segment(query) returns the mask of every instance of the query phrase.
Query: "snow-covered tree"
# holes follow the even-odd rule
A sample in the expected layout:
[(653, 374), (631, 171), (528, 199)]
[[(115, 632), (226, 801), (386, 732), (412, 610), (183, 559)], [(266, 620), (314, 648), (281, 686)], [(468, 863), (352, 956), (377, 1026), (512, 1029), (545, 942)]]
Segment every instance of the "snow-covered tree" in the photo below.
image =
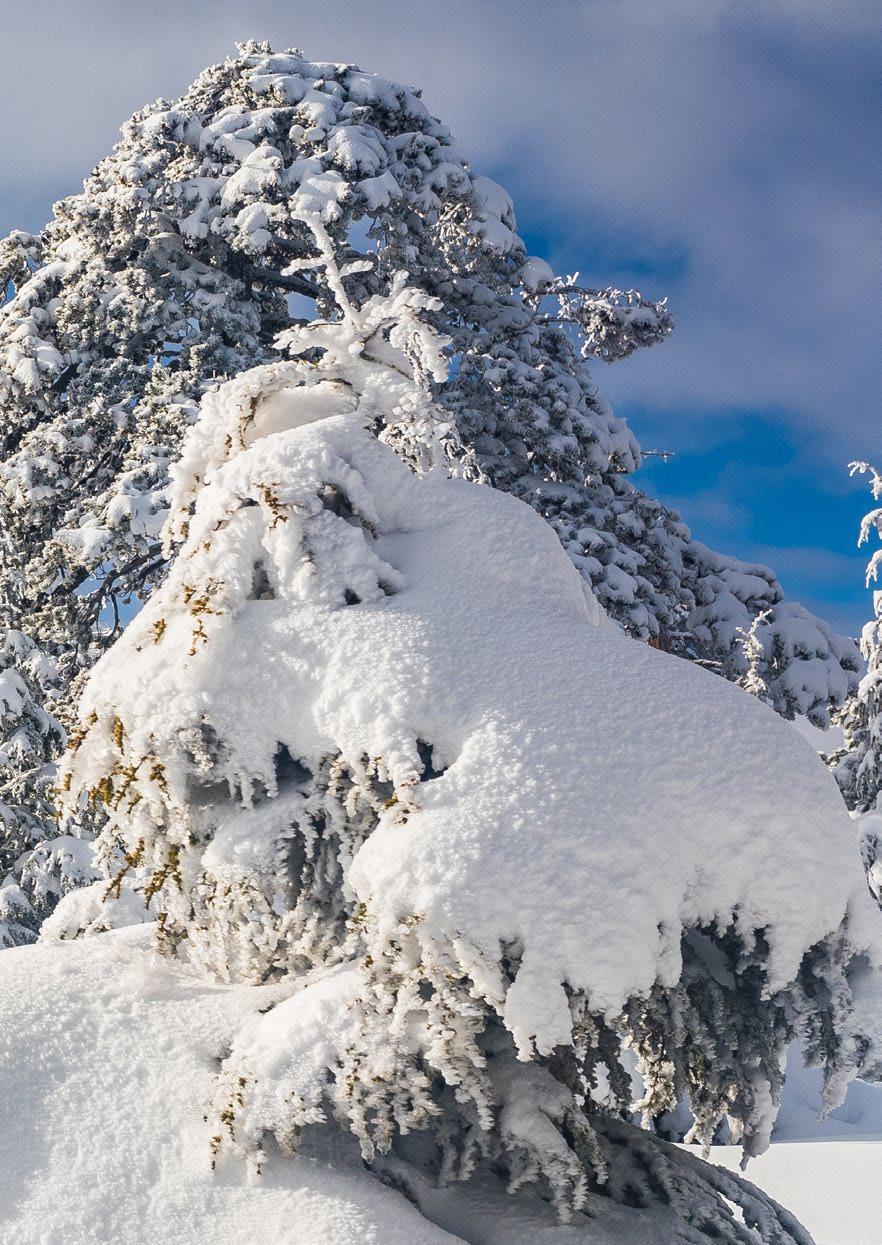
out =
[[(882, 964), (875, 909), (847, 852), (830, 854), (830, 835), (849, 826), (833, 783), (793, 731), (726, 682), (627, 638), (611, 624), (543, 521), (521, 500), (444, 472), (451, 412), (431, 399), (446, 370), (446, 341), (429, 322), (441, 301), (393, 275), (388, 293), (353, 296), (323, 216), (302, 208), (296, 220), (312, 240), (297, 269), (323, 275), (338, 315), (283, 331), (278, 342), (293, 357), (246, 371), (206, 396), (172, 475), (165, 535), (169, 575), (90, 675), (61, 772), (68, 816), (97, 803), (108, 817), (96, 848), (112, 899), (132, 877), (157, 909), (160, 948), (226, 980), (287, 982), (290, 997), (243, 1029), (221, 1071), (215, 1150), (231, 1147), (261, 1164), (268, 1135), (290, 1151), (310, 1125), (330, 1119), (357, 1136), (366, 1161), (407, 1188), (409, 1135), (430, 1138), (430, 1167), (439, 1181), (468, 1178), (479, 1166), (505, 1170), (512, 1189), (536, 1184), (566, 1218), (600, 1192), (631, 1204), (668, 1203), (687, 1240), (807, 1242), (795, 1222), (750, 1185), (710, 1168), (632, 1127), (623, 1045), (636, 1049), (650, 1118), (688, 1091), (701, 1140), (727, 1116), (751, 1156), (767, 1143), (782, 1080), (784, 1050), (796, 1036), (825, 1071), (828, 1106), (856, 1072), (877, 1072), (876, 1018), (861, 1004), (860, 979)], [(785, 802), (766, 758), (772, 750), (790, 776)], [(63, 907), (55, 924), (75, 934)]]
[[(417, 92), (345, 64), (319, 63), (253, 43), (207, 71), (174, 104), (159, 100), (130, 119), (113, 154), (99, 164), (80, 193), (56, 204), (51, 222), (36, 236), (16, 231), (0, 243), (0, 397), (6, 417), (0, 435), (0, 602), (6, 625), (26, 633), (57, 662), (62, 717), (72, 709), (80, 674), (121, 631), (131, 600), (147, 597), (166, 567), (157, 537), (166, 512), (168, 472), (203, 393), (219, 380), (272, 359), (271, 344), (281, 329), (331, 313), (335, 300), (324, 269), (305, 266), (313, 241), (302, 214), (319, 213), (338, 254), (347, 294), (359, 301), (389, 293), (394, 274), (402, 270), (437, 303), (428, 315), (456, 364), (452, 379), (432, 386), (451, 428), (445, 450), (456, 470), (517, 494), (549, 520), (603, 606), (633, 634), (711, 664), (730, 679), (745, 680), (749, 668), (739, 638), (759, 612), (768, 614), (761, 638), (771, 703), (786, 716), (799, 711), (821, 722), (853, 685), (858, 664), (850, 643), (785, 599), (771, 571), (726, 559), (692, 540), (680, 518), (627, 480), (641, 459), (633, 434), (612, 413), (583, 366), (586, 357), (611, 362), (662, 339), (672, 327), (667, 309), (631, 291), (587, 289), (526, 254), (506, 192), (470, 170), (444, 126), (428, 112)], [(403, 420), (397, 449), (420, 456), (422, 431)]]
[(20, 632), (10, 631), (5, 634), (0, 652), (0, 726), (2, 733), (0, 752), (0, 806), (3, 828), (0, 838), (0, 866), (5, 872), (33, 842), (52, 804), (53, 757), (64, 743), (64, 731), (56, 719), (41, 706), (51, 698), (55, 683), (55, 668), (49, 659)]
[[(882, 823), (877, 815), (879, 794), (882, 789), (882, 591), (873, 591), (873, 619), (864, 626), (861, 637), (861, 650), (868, 668), (857, 689), (836, 716), (836, 723), (844, 732), (844, 744), (827, 758), (848, 807), (858, 814), (872, 814), (861, 818), (860, 849), (871, 891), (882, 905)], [(864, 516), (860, 528), (858, 543), (863, 546), (874, 531), (882, 537), (882, 509), (875, 507)], [(870, 475), (870, 487), (875, 502), (882, 498), (882, 475), (870, 463), (859, 461), (850, 464), (851, 474), (864, 473)], [(873, 552), (866, 569), (866, 587), (876, 582), (882, 558), (882, 549)]]
[(7, 631), (0, 649), (0, 850), (0, 875), (5, 879), (0, 887), (0, 947), (34, 939), (42, 916), (63, 892), (93, 876), (85, 844), (71, 835), (46, 841), (46, 826), (54, 820), (55, 759), (65, 740), (64, 729), (44, 705), (52, 700), (57, 680), (55, 664), (19, 631)]

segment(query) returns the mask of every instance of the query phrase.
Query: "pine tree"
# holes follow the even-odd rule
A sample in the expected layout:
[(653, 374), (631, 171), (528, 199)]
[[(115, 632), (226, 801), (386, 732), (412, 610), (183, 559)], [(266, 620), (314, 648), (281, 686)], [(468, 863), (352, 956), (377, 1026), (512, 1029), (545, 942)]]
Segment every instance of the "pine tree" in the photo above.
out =
[(42, 706), (52, 690), (55, 675), (51, 664), (21, 632), (7, 632), (0, 655), (0, 730), (3, 742), (0, 748), (0, 875), (6, 879), (0, 890), (0, 947), (35, 938), (38, 919), (30, 898), (21, 885), (23, 879), (12, 871), (37, 844), (53, 816), (52, 785), (55, 770), (54, 759), (64, 741), (64, 733), (58, 722)]
[(22, 633), (11, 631), (6, 633), (0, 653), (0, 719), (2, 723), (3, 743), (0, 753), (0, 788), (4, 829), (0, 845), (0, 867), (6, 872), (22, 852), (31, 846), (50, 808), (54, 767), (51, 760), (65, 741), (64, 731), (57, 720), (41, 706), (54, 691), (55, 671), (52, 663)]
[[(438, 304), (427, 315), (457, 366), (447, 382), (432, 380), (432, 392), (449, 425), (443, 451), (454, 471), (512, 492), (548, 519), (604, 608), (633, 635), (708, 664), (732, 680), (749, 681), (751, 668), (740, 639), (763, 612), (761, 673), (775, 709), (822, 722), (855, 684), (858, 661), (850, 643), (788, 600), (770, 571), (722, 557), (693, 540), (677, 515), (639, 490), (627, 477), (640, 463), (640, 449), (625, 423), (614, 416), (585, 369), (587, 358), (613, 362), (665, 338), (672, 325), (667, 308), (630, 291), (587, 289), (526, 254), (506, 192), (469, 169), (446, 130), (413, 91), (347, 65), (309, 62), (300, 54), (253, 43), (207, 71), (174, 104), (159, 100), (130, 119), (114, 152), (99, 164), (79, 194), (62, 200), (39, 235), (14, 232), (0, 244), (0, 398), (7, 416), (0, 437), (0, 603), (4, 624), (29, 636), (57, 665), (60, 718), (71, 718), (83, 673), (120, 633), (133, 604), (149, 596), (168, 566), (157, 536), (168, 511), (168, 475), (203, 394), (220, 380), (269, 361), (278, 332), (335, 314), (326, 268), (312, 266), (313, 240), (304, 215), (319, 213), (340, 261), (340, 279), (355, 302), (388, 294), (399, 270)], [(404, 419), (389, 440), (409, 461), (421, 460), (425, 429)]]
[(56, 758), (66, 739), (65, 732), (58, 720), (44, 707), (57, 695), (57, 670), (54, 663), (20, 632), (8, 631), (0, 651), (0, 730), (3, 742), (0, 748), (0, 875), (5, 879), (0, 887), (0, 947), (34, 940), (42, 918), (65, 892), (96, 877), (87, 841), (75, 835), (63, 835), (46, 839), (46, 828), (54, 823)]
[[(882, 783), (882, 591), (873, 591), (874, 618), (864, 626), (861, 637), (861, 650), (868, 668), (854, 696), (847, 701), (835, 719), (846, 735), (842, 746), (827, 758), (849, 808), (864, 814), (876, 808)], [(882, 508), (873, 508), (862, 519), (858, 542), (861, 546), (868, 541), (872, 532), (882, 535)], [(870, 486), (874, 501), (882, 497), (882, 477), (873, 465), (862, 461), (850, 463), (850, 474), (865, 473), (870, 475)], [(877, 580), (882, 551), (876, 549), (869, 561), (866, 572), (867, 587)], [(863, 850), (868, 870), (876, 862), (876, 844), (864, 841)]]
[[(787, 1045), (798, 1036), (825, 1070), (828, 1106), (855, 1072), (879, 1070), (871, 1035), (852, 992), (851, 974), (866, 950), (845, 915), (856, 869), (827, 860), (831, 784), (809, 770), (821, 811), (769, 809), (768, 842), (782, 836), (778, 867), (789, 871), (797, 824), (819, 911), (836, 917), (826, 930), (787, 885), (775, 897), (784, 910), (762, 910), (766, 870), (748, 868), (748, 892), (726, 912), (718, 891), (757, 839), (753, 817), (712, 843), (713, 867), (701, 871), (687, 842), (674, 912), (697, 914), (680, 929), (626, 917), (624, 889), (613, 906), (614, 923), (558, 978), (536, 943), (551, 911), (556, 941), (584, 924), (588, 873), (606, 868), (604, 840), (543, 812), (571, 790), (581, 810), (597, 795), (580, 775), (585, 752), (520, 717), (507, 691), (530, 680), (529, 667), (495, 669), (496, 645), (474, 671), (461, 669), (444, 616), (458, 597), (482, 600), (476, 628), (456, 637), (467, 651), (505, 619), (510, 603), (544, 602), (535, 633), (529, 612), (516, 614), (534, 659), (558, 610), (567, 644), (580, 632), (610, 638), (609, 658), (669, 672), (653, 691), (687, 677), (699, 698), (710, 697), (718, 730), (733, 710), (768, 729), (770, 717), (724, 683), (618, 635), (584, 591), (546, 526), (521, 502), (440, 471), (451, 436), (449, 412), (431, 399), (446, 370), (446, 342), (429, 321), (441, 301), (394, 275), (388, 293), (353, 298), (330, 230), (317, 212), (297, 216), (313, 241), (300, 269), (323, 273), (338, 315), (281, 332), (277, 343), (293, 357), (248, 370), (206, 395), (172, 474), (165, 536), (169, 576), (91, 673), (61, 772), (68, 816), (98, 804), (108, 818), (97, 842), (112, 896), (137, 871), (145, 899), (157, 903), (159, 947), (227, 981), (285, 979), (300, 987), (233, 1046), (219, 1081), (215, 1153), (229, 1147), (261, 1166), (268, 1134), (290, 1151), (309, 1125), (331, 1119), (357, 1136), (367, 1163), (407, 1187), (406, 1134), (427, 1130), (435, 1137), (438, 1180), (467, 1179), (481, 1165), (504, 1171), (512, 1190), (537, 1184), (565, 1219), (598, 1193), (643, 1205), (667, 1201), (691, 1241), (763, 1242), (806, 1245), (798, 1224), (750, 1185), (704, 1165), (631, 1126), (622, 1042), (637, 1049), (651, 1118), (689, 1091), (699, 1139), (708, 1142), (724, 1115), (740, 1128), (746, 1156), (767, 1144)], [(495, 833), (509, 856), (502, 908), (491, 903), (501, 879), (486, 863), (440, 901), (431, 863), (476, 862)], [(611, 942), (623, 1007), (599, 1001), (585, 982)], [(620, 711), (621, 688), (594, 704), (575, 697), (573, 724)], [(537, 894), (534, 879), (565, 851), (574, 868)], [(640, 684), (639, 733), (623, 776), (651, 744)], [(395, 887), (413, 869), (420, 904), (409, 909)], [(459, 558), (455, 589), (432, 596), (446, 564)], [(559, 679), (526, 704), (555, 703), (567, 691)], [(487, 682), (493, 714), (470, 709), (471, 695)], [(512, 911), (531, 932), (505, 937)], [(798, 741), (772, 718), (784, 753)], [(539, 844), (525, 870), (515, 845)], [(653, 849), (652, 832), (636, 848), (640, 867)], [(707, 788), (719, 802), (725, 785), (716, 773)], [(640, 945), (636, 970), (621, 951)], [(695, 820), (702, 829), (713, 810), (705, 803)], [(405, 445), (410, 468), (392, 451)]]

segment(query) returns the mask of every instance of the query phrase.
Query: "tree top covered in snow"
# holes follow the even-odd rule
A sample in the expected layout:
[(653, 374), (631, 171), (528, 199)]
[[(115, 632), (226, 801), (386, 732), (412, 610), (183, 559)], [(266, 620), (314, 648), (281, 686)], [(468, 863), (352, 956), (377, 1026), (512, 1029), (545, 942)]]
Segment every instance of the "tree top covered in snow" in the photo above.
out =
[[(0, 565), (0, 592), (12, 624), (58, 647), (66, 679), (95, 656), (95, 646), (118, 632), (125, 599), (147, 594), (165, 566), (155, 539), (165, 516), (167, 475), (202, 392), (217, 380), (271, 358), (272, 342), (292, 320), (328, 317), (337, 303), (322, 267), (316, 268), (306, 214), (320, 217), (341, 261), (341, 278), (355, 303), (385, 292), (401, 270), (433, 300), (432, 324), (450, 339), (451, 377), (433, 386), (453, 432), (447, 449), (459, 470), (515, 492), (548, 518), (605, 609), (637, 635), (715, 664), (728, 678), (751, 681), (780, 712), (822, 719), (854, 684), (858, 661), (853, 646), (785, 597), (771, 571), (714, 554), (692, 538), (677, 516), (626, 480), (641, 456), (633, 433), (611, 411), (582, 365), (585, 357), (613, 361), (664, 338), (672, 326), (667, 308), (632, 291), (587, 288), (526, 253), (507, 192), (470, 168), (444, 125), (429, 113), (417, 92), (351, 66), (320, 62), (253, 43), (207, 70), (177, 102), (157, 101), (128, 121), (116, 151), (98, 165), (81, 192), (56, 204), (53, 220), (38, 235), (12, 234), (0, 244), (0, 285), (12, 294), (0, 312), (0, 393), (11, 420), (0, 442), (0, 518), (22, 536)], [(767, 616), (754, 638), (753, 670), (744, 652), (744, 635), (760, 612)], [(412, 450), (418, 431), (398, 446)]]

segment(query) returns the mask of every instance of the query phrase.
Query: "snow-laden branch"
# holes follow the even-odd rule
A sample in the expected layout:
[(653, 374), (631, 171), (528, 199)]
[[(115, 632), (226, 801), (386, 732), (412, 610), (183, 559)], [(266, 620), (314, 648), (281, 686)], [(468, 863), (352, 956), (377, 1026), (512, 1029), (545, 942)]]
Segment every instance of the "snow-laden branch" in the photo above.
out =
[(651, 346), (664, 340), (675, 326), (666, 301), (654, 302), (645, 298), (636, 290), (620, 290), (614, 287), (598, 290), (579, 285), (578, 273), (565, 277), (555, 277), (537, 284), (529, 299), (537, 307), (545, 298), (554, 297), (559, 307), (556, 314), (539, 314), (540, 322), (572, 325), (577, 327), (582, 336), (580, 348), (583, 358), (594, 357), (609, 363), (625, 359), (638, 348)]

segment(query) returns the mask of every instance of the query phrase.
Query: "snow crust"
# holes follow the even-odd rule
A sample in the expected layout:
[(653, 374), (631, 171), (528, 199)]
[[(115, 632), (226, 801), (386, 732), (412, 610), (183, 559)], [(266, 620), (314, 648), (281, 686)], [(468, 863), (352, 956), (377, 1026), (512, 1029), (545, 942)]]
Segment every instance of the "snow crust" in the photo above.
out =
[[(679, 980), (681, 931), (695, 925), (735, 926), (749, 943), (760, 928), (769, 942), (769, 992), (790, 983), (806, 950), (847, 920), (854, 947), (879, 963), (878, 912), (869, 898), (838, 789), (812, 748), (770, 710), (719, 678), (601, 625), (599, 612), (547, 524), (514, 497), (435, 473), (418, 478), (363, 426), (363, 415), (339, 414), (303, 426), (292, 396), (291, 429), (269, 432), (206, 475), (184, 549), (167, 581), (100, 663), (83, 699), (83, 715), (108, 724), (119, 714), (131, 754), (163, 757), (172, 801), (188, 802), (194, 728), (207, 725), (225, 749), (220, 771), (247, 805), (261, 787), (274, 794), (279, 748), (315, 769), (328, 754), (378, 758), (399, 793), (348, 866), (346, 884), (383, 930), (416, 917), (419, 938), (450, 946), (478, 989), (501, 1013), (524, 1058), (570, 1041), (572, 1020), (564, 985), (585, 993), (593, 1010), (616, 1015), (629, 997)], [(204, 864), (233, 878), (270, 859), (284, 809), (271, 801), (220, 825)], [(99, 775), (114, 752), (109, 724), (102, 748), (95, 741), (74, 760), (78, 786)], [(315, 501), (323, 484), (345, 493), (361, 522), (347, 522)], [(200, 623), (174, 603), (201, 592), (212, 605)], [(520, 959), (515, 981), (507, 989), (497, 966), (504, 948)], [(251, 568), (262, 565), (270, 590), (254, 600)], [(426, 776), (419, 744), (431, 747), (432, 775)]]

